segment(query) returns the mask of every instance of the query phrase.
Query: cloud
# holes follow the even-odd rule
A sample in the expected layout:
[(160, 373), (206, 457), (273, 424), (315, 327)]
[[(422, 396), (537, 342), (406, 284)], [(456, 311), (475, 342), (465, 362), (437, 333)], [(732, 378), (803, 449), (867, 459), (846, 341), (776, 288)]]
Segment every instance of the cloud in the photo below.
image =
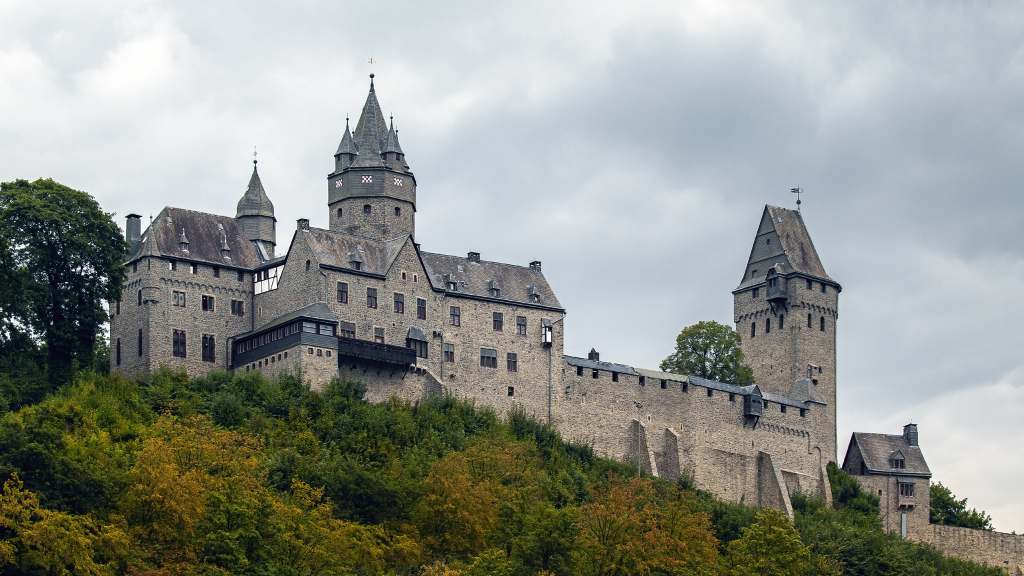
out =
[[(804, 215), (827, 271), (844, 285), (838, 326), (840, 443), (855, 430), (898, 432), (905, 418), (917, 417), (935, 477), (993, 513), (1000, 528), (1023, 530), (1012, 456), (1024, 427), (1008, 410), (1019, 403), (1019, 332), (1022, 316), (1024, 201), (1018, 191), (1024, 169), (1024, 10), (1014, 5), (960, 6), (722, 2), (360, 4), (302, 1), (282, 7), (269, 2), (177, 3), (155, 1), (0, 3), (0, 180), (49, 176), (93, 193), (108, 211), (154, 214), (165, 204), (230, 214), (248, 179), (252, 147), (259, 147), (262, 179), (277, 207), (279, 241), (286, 243), (299, 216), (327, 224), (325, 177), (347, 113), (357, 116), (366, 91), (370, 56), (384, 112), (393, 113), (419, 186), (417, 239), (429, 250), (456, 253), (478, 250), (488, 258), (523, 263), (538, 259), (567, 309), (567, 353), (581, 353), (595, 346), (610, 360), (653, 367), (670, 351), (679, 328), (701, 319), (732, 321), (731, 289), (738, 283), (764, 203), (789, 205), (791, 185), (805, 188)], [(960, 442), (992, 449), (987, 459), (946, 458), (960, 452)]]

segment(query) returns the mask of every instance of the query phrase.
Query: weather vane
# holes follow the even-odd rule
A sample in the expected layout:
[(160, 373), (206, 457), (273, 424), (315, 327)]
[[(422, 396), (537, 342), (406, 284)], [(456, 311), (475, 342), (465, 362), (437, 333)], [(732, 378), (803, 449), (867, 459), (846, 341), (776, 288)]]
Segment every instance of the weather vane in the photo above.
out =
[(800, 196), (803, 191), (800, 187), (792, 187), (790, 192), (797, 195), (796, 203), (797, 209), (800, 212), (801, 202)]
[(368, 64), (372, 65), (376, 63), (375, 59), (372, 57), (371, 56), (368, 60)]

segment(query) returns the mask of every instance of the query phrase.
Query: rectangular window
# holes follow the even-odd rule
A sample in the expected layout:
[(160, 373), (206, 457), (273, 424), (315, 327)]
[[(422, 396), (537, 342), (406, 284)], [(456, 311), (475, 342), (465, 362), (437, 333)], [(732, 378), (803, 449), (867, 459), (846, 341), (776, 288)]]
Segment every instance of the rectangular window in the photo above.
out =
[(394, 304), (393, 311), (398, 314), (404, 314), (404, 294), (398, 293), (394, 293)]
[(509, 352), (507, 355), (507, 370), (510, 372), (517, 372), (518, 366), (517, 357), (516, 353)]
[(461, 326), (461, 311), (460, 307), (456, 306), (450, 306), (450, 324), (453, 326)]
[(660, 388), (663, 389), (667, 389), (667, 380), (665, 379), (661, 379), (660, 382)]
[(820, 331), (824, 332), (826, 328), (826, 321), (824, 316), (823, 315), (820, 319)]
[(729, 393), (729, 401), (731, 402), (735, 402), (735, 394), (733, 393)]
[(120, 314), (120, 303), (121, 305), (120, 298), (117, 300), (116, 301), (116, 310), (115, 314), (118, 315)]
[(181, 291), (173, 291), (172, 296), (173, 306), (180, 307), (186, 307), (186, 300), (185, 293)]
[(317, 331), (316, 322), (304, 321), (302, 323), (302, 331), (306, 333), (311, 333), (315, 334)]
[(756, 322), (752, 322), (751, 324), (750, 331), (750, 337), (753, 338), (756, 336)]
[(320, 335), (335, 336), (335, 326), (331, 324), (318, 324), (318, 332)]
[(813, 288), (813, 284), (811, 280), (807, 278), (806, 283), (806, 289), (808, 290), (812, 290)]
[(424, 341), (411, 339), (407, 339), (407, 347), (413, 349), (415, 352), (417, 357), (422, 358), (428, 358), (428, 343)]
[(242, 282), (244, 282), (244, 272), (242, 271), (237, 271), (237, 281)]
[(202, 360), (206, 362), (215, 362), (215, 340), (213, 335), (203, 334), (202, 337)]
[(771, 332), (771, 319), (769, 318), (765, 320), (765, 333), (767, 334)]
[(426, 320), (426, 300), (421, 298), (417, 298), (417, 318), (421, 320)]
[(784, 328), (784, 315), (780, 315), (778, 318), (778, 326), (779, 330), (783, 330)]
[(780, 404), (780, 412), (782, 413), (786, 413), (787, 411), (787, 406), (783, 404)]
[(137, 261), (132, 263), (132, 272), (134, 273), (138, 271), (138, 263)]
[(510, 386), (508, 387), (507, 388), (507, 396), (510, 397), (514, 397), (514, 387)]
[(374, 327), (374, 341), (381, 344), (385, 343), (385, 329), (382, 327)]
[(914, 497), (914, 484), (910, 483), (899, 483), (899, 495), (905, 497)]
[(576, 369), (577, 376), (582, 376), (583, 374), (583, 367), (581, 366), (577, 366)]
[(497, 368), (497, 352), (495, 349), (485, 348), (481, 348), (480, 353), (480, 366), (488, 368)]
[(619, 374), (616, 372), (612, 372), (612, 381), (614, 382), (618, 382), (619, 380)]
[(195, 264), (190, 264), (190, 273), (194, 275), (197, 274), (197, 265)]
[(345, 282), (337, 282), (337, 303), (348, 304), (348, 284)]
[(807, 318), (807, 326), (808, 328), (812, 327), (812, 314), (810, 313), (808, 313)]
[(356, 324), (349, 322), (343, 322), (345, 321), (339, 323), (339, 335), (340, 337), (353, 339), (356, 338)]
[(176, 261), (172, 260), (168, 260), (168, 270), (171, 271), (176, 271)]
[(202, 295), (202, 311), (215, 311), (215, 300), (214, 296), (210, 295)]
[(240, 300), (231, 299), (231, 311), (232, 315), (239, 316), (244, 316), (244, 302)]
[(142, 329), (139, 329), (137, 336), (137, 354), (140, 358), (143, 354), (143, 334)]
[(216, 266), (215, 266), (212, 268), (214, 277), (219, 278), (220, 276), (220, 268)]
[(805, 408), (801, 408), (800, 407), (799, 412), (800, 417), (805, 417), (806, 415), (806, 410)]
[(367, 307), (373, 309), (377, 308), (377, 288), (367, 288), (366, 296), (367, 298)]
[(182, 358), (186, 358), (186, 335), (185, 331), (177, 330), (173, 330), (173, 356)]
[(500, 312), (493, 312), (492, 315), (493, 331), (503, 331), (503, 314)]
[(759, 295), (759, 288), (754, 288), (752, 291), (752, 299), (758, 299)]
[(527, 318), (524, 316), (517, 316), (516, 321), (517, 334), (524, 337), (527, 333)]
[(820, 289), (822, 294), (826, 294), (827, 292), (827, 288), (826, 284), (822, 283)]
[(121, 340), (119, 337), (116, 341), (116, 366), (120, 366), (122, 361), (121, 352)]
[(444, 358), (444, 362), (448, 362), (455, 363), (455, 349), (454, 344), (448, 343), (444, 343), (443, 348)]
[(711, 388), (707, 388), (706, 391), (706, 393), (708, 397), (712, 397), (713, 395), (713, 391)]

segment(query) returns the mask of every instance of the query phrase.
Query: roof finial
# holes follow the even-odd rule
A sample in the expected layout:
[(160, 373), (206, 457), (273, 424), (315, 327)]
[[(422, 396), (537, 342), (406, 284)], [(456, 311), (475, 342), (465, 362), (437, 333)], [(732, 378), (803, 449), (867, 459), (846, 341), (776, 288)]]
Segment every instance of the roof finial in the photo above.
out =
[(254, 168), (256, 167), (258, 160), (258, 155), (257, 150), (255, 145), (254, 144), (253, 156), (253, 160)]
[[(370, 72), (369, 77), (371, 81), (370, 92), (374, 91), (374, 80), (375, 74)], [(371, 62), (372, 64), (372, 60), (371, 58)]]
[(802, 188), (798, 187), (793, 187), (789, 192), (796, 194), (797, 198), (796, 201), (796, 205), (799, 213), (801, 206), (801, 201), (800, 196), (802, 192)]

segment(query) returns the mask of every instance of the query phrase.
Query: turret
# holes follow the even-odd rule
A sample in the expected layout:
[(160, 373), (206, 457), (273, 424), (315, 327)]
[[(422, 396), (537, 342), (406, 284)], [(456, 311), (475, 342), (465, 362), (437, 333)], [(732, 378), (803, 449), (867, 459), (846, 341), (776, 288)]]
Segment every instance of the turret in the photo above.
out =
[(257, 170), (257, 161), (253, 159), (253, 171), (247, 189), (237, 204), (236, 219), (242, 232), (243, 236), (254, 243), (261, 258), (265, 260), (274, 257), (274, 250), (276, 243), (276, 218), (274, 214), (274, 207), (263, 186)]
[(328, 175), (328, 201), (331, 230), (377, 240), (387, 240), (415, 234), (416, 181), (406, 161), (393, 120), (389, 126), (385, 121), (376, 94), (372, 73), (370, 87), (354, 132), (350, 132), (347, 119), (345, 130), (334, 158), (334, 171)]

